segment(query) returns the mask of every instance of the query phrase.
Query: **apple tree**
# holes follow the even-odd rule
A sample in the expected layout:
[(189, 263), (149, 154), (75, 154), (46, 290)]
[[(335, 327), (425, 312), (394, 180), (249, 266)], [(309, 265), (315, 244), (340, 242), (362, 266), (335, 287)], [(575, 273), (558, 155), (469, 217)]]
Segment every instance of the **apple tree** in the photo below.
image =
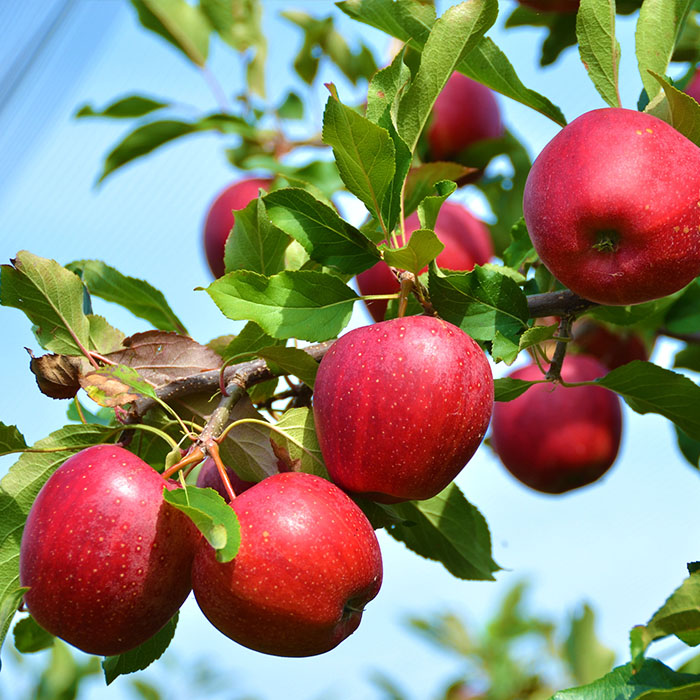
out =
[[(700, 108), (693, 83), (700, 58), (699, 5), (691, 0), (525, 0), (516, 9), (494, 0), (466, 0), (437, 13), (432, 3), (418, 0), (344, 0), (336, 5), (346, 15), (395, 39), (395, 55), (381, 66), (367, 46), (351, 47), (332, 22), (289, 10), (284, 16), (303, 32), (304, 42), (293, 66), (300, 79), (312, 85), (321, 59), (331, 61), (352, 83), (368, 84), (364, 104), (348, 104), (332, 83), (316, 137), (294, 137), (290, 124), (304, 115), (304, 101), (292, 90), (279, 105), (264, 100), (266, 43), (257, 2), (131, 0), (142, 25), (204, 69), (213, 40), (241, 53), (249, 88), (230, 106), (194, 116), (177, 103), (134, 93), (101, 107), (82, 106), (78, 118), (130, 120), (133, 128), (105, 157), (99, 180), (180, 138), (207, 132), (223, 134), (238, 180), (218, 196), (207, 217), (203, 243), (215, 280), (201, 283), (225, 318), (239, 323), (236, 335), (193, 339), (160, 290), (99, 260), (55, 261), (23, 249), (1, 269), (0, 304), (24, 312), (45, 354), (32, 354), (30, 368), (43, 395), (70, 402), (69, 423), (29, 446), (9, 415), (0, 426), (0, 452), (20, 456), (1, 482), (0, 639), (5, 637), (19, 609), (25, 614), (14, 627), (17, 648), (31, 651), (54, 636), (102, 657), (106, 680), (143, 668), (160, 656), (174, 635), (178, 609), (192, 588), (204, 615), (226, 636), (261, 653), (303, 657), (331, 650), (353, 632), (382, 582), (382, 560), (374, 530), (381, 529), (462, 580), (497, 580), (488, 524), (453, 480), (481, 444), (493, 413), (490, 446), (518, 479), (541, 492), (560, 493), (594, 482), (614, 464), (620, 440), (620, 400), (639, 413), (656, 413), (673, 423), (681, 453), (700, 468), (700, 387), (681, 370), (700, 371)], [(646, 655), (650, 643), (673, 634), (688, 646), (697, 646), (698, 572), (691, 561), (687, 578), (650, 619), (630, 632), (630, 660), (601, 677), (555, 694), (554, 698), (689, 698), (700, 694), (700, 675), (675, 670)], [(505, 27), (545, 26), (540, 62), (547, 66), (575, 43), (591, 80), (608, 107), (588, 110), (568, 125), (555, 99), (527, 88), (504, 52), (488, 35), (500, 12), (510, 11)], [(535, 161), (502, 122), (493, 91), (538, 112), (562, 128)], [(636, 51), (642, 88), (638, 104), (622, 106), (618, 77), (621, 48), (615, 37), (616, 13), (636, 14)], [(91, 308), (96, 298), (119, 304), (144, 322), (143, 330), (128, 337)], [(488, 226), (446, 199), (465, 184), (478, 189), (492, 210)], [(648, 361), (650, 348), (660, 334), (683, 341), (670, 369)], [(337, 194), (352, 194), (365, 212), (365, 222), (355, 227), (338, 212)], [(346, 332), (354, 305), (365, 302), (376, 323)], [(529, 357), (527, 369), (493, 380), (491, 367), (520, 358)], [(676, 82), (667, 76), (672, 61), (688, 67)], [(84, 406), (80, 391), (101, 407), (93, 413)]]

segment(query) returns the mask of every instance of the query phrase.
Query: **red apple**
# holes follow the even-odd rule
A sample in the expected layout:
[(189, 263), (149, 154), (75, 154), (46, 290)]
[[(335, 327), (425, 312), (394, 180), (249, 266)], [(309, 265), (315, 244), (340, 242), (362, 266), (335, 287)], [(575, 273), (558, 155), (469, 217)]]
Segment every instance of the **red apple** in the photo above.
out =
[(144, 461), (121, 447), (113, 445), (99, 445), (85, 449), (66, 460), (47, 481), (31, 508), (23, 533), (20, 552), (20, 584), (30, 587), (24, 598), (28, 610), (42, 627), (85, 652), (102, 655), (120, 654), (141, 644), (162, 628), (179, 609), (191, 589), (190, 572), (198, 535), (188, 517), (163, 501), (164, 479)]
[(518, 0), (520, 4), (528, 6), (538, 11), (547, 12), (556, 12), (563, 13), (576, 12), (580, 4), (580, 0)]
[[(217, 491), (227, 502), (230, 500), (213, 459), (208, 457), (202, 464), (196, 480), (196, 486), (202, 488), (211, 488)], [(254, 486), (256, 482), (250, 482), (242, 480), (233, 469), (226, 467), (226, 472), (234, 492), (237, 495)]]
[(572, 348), (574, 352), (593, 356), (609, 370), (614, 369), (634, 360), (640, 360), (645, 361), (649, 359), (649, 353), (645, 342), (637, 333), (620, 330), (614, 331), (603, 325), (589, 319), (583, 319), (574, 323), (572, 330)]
[(685, 89), (685, 92), (695, 99), (696, 101), (700, 103), (700, 68), (698, 68), (695, 73), (695, 74)]
[(199, 606), (210, 622), (224, 634), (244, 646), (264, 653), (282, 656), (311, 656), (329, 651), (351, 634), (359, 625), (365, 605), (377, 595), (382, 581), (382, 561), (378, 542), (369, 521), (353, 501), (329, 481), (309, 474), (289, 472), (268, 477), (236, 498), (231, 504), (241, 524), (241, 547), (235, 559), (228, 563), (218, 563), (212, 548), (203, 539), (193, 563), (193, 588)]
[[(541, 492), (558, 494), (595, 482), (610, 468), (616, 458), (621, 438), (621, 409), (617, 395), (604, 388), (595, 386), (566, 387), (548, 382), (534, 385), (519, 397), (509, 402), (497, 402), (493, 412), (491, 444), (507, 469), (524, 484)], [(581, 355), (566, 355), (561, 378), (570, 383), (592, 380), (607, 373), (607, 369), (592, 357)], [(538, 365), (531, 364), (511, 373), (510, 377), (527, 381), (544, 379)]]
[(542, 151), (529, 173), (524, 192), (524, 215), (533, 244), (543, 262), (564, 285), (584, 298), (603, 304), (621, 305), (634, 304), (665, 296), (682, 288), (700, 274), (700, 149), (668, 124), (650, 115), (620, 108), (606, 108), (588, 112), (564, 127)]
[(438, 318), (423, 316), (410, 316), (352, 330), (335, 342), (321, 361), (315, 384), (313, 410), (321, 450), (331, 479), (342, 488), (380, 502), (430, 498), (447, 486), (471, 458), (481, 442), (489, 422), (493, 403), (493, 381), (488, 361), (479, 346), (459, 328)]
[[(436, 221), (435, 232), (445, 247), (437, 257), (437, 266), (454, 270), (471, 270), (476, 264), (483, 265), (491, 259), (494, 253), (491, 239), (488, 227), (461, 205), (445, 202), (441, 208)], [(362, 295), (386, 294), (397, 293), (399, 289), (398, 281), (386, 263), (380, 262), (356, 276), (358, 287)], [(372, 300), (366, 302), (367, 308), (375, 321), (383, 321), (386, 311), (388, 300)], [(419, 216), (415, 211), (405, 221), (407, 240), (414, 231), (420, 228)]]
[(435, 102), (426, 134), (429, 150), (429, 161), (455, 160), (463, 150), (481, 141), (501, 138), (504, 133), (499, 107), (493, 92), (487, 87), (455, 71), (449, 79)]
[(252, 178), (241, 180), (230, 185), (219, 193), (209, 208), (204, 225), (203, 236), (206, 257), (210, 268), (215, 277), (220, 277), (225, 273), (224, 260), (224, 252), (226, 240), (234, 225), (235, 219), (232, 211), (244, 208), (254, 199), (258, 197), (259, 189), (268, 190), (271, 183), (270, 179)]

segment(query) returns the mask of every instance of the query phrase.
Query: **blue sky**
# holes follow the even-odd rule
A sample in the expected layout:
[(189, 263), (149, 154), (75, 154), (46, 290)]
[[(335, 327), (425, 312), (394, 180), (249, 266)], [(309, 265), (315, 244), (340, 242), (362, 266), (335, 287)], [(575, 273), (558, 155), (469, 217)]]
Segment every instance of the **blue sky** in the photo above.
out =
[[(451, 610), (476, 623), (483, 621), (510, 583), (525, 576), (533, 580), (533, 608), (560, 619), (586, 599), (599, 615), (599, 635), (625, 661), (628, 628), (647, 619), (685, 575), (685, 563), (699, 558), (700, 526), (696, 514), (700, 491), (697, 475), (679, 456), (670, 424), (651, 416), (641, 417), (626, 410), (623, 446), (616, 465), (600, 483), (563, 497), (548, 497), (526, 490), (509, 476), (487, 448), (481, 448), (457, 481), (486, 517), (492, 530), (495, 560), (504, 568), (495, 584), (456, 581), (438, 564), (420, 559), (380, 532), (386, 578), (378, 598), (369, 605), (359, 630), (332, 653), (309, 659), (278, 659), (245, 650), (219, 634), (206, 622), (191, 599), (185, 606), (173, 647), (176, 657), (205, 655), (233, 679), (229, 697), (250, 696), (268, 699), (369, 698), (377, 696), (368, 679), (374, 669), (391, 675), (416, 698), (430, 697), (459, 667), (455, 659), (437, 653), (406, 630), (402, 622), (407, 615)], [(168, 45), (140, 28), (127, 2), (88, 0), (66, 2), (65, 16), (19, 82), (10, 80), (23, 68), (15, 59), (42, 23), (65, 3), (29, 0), (18, 7), (0, 6), (0, 25), (10, 27), (0, 66), (0, 164), (0, 261), (7, 262), (20, 248), (64, 263), (83, 258), (99, 258), (128, 275), (147, 279), (164, 293), (194, 337), (202, 342), (235, 329), (198, 288), (211, 280), (200, 247), (201, 222), (211, 198), (235, 177), (223, 154), (225, 138), (209, 135), (186, 138), (115, 174), (99, 188), (94, 187), (103, 156), (128, 128), (126, 124), (72, 119), (73, 112), (86, 101), (99, 106), (130, 92), (180, 100), (205, 111), (216, 107), (205, 80)], [(63, 425), (67, 404), (40, 395), (29, 371), (25, 346), (39, 351), (26, 318), (15, 309), (2, 309), (0, 421), (17, 424), (30, 442)], [(542, 34), (535, 30), (502, 30), (502, 18), (489, 35), (508, 53), (525, 84), (545, 94), (562, 108), (568, 119), (603, 105), (572, 48), (550, 70), (538, 70), (536, 57)], [(331, 2), (289, 2), (264, 1), (266, 33), (269, 39), (268, 88), (273, 103), (292, 86), (304, 90), (288, 69), (302, 35), (279, 17), (279, 11), (293, 7), (322, 15), (335, 10)], [(502, 97), (505, 121), (535, 155), (557, 131), (556, 124)], [(623, 52), (621, 75), (623, 104), (633, 109), (640, 87), (633, 52), (633, 22), (622, 18), (617, 29)], [(240, 87), (241, 67), (221, 45), (214, 46), (210, 69), (231, 92)], [(381, 36), (336, 14), (342, 32), (371, 42), (380, 61), (387, 55), (388, 42)], [(143, 329), (142, 323), (121, 309), (96, 300), (96, 310), (128, 334)], [(0, 696), (19, 699), (25, 678), (8, 663), (0, 676)], [(86, 686), (86, 698), (127, 698), (122, 679), (105, 689), (100, 678)], [(346, 81), (327, 69), (319, 82), (336, 81), (342, 99), (353, 95)], [(321, 87), (310, 96), (314, 121), (319, 125), (325, 94)], [(667, 364), (674, 345), (661, 342), (653, 359)], [(358, 306), (353, 325), (370, 320)], [(345, 212), (352, 221), (361, 215), (350, 205)], [(3, 473), (14, 460), (5, 458), (0, 463)], [(479, 208), (468, 191), (459, 195)], [(501, 0), (504, 16), (514, 4)]]

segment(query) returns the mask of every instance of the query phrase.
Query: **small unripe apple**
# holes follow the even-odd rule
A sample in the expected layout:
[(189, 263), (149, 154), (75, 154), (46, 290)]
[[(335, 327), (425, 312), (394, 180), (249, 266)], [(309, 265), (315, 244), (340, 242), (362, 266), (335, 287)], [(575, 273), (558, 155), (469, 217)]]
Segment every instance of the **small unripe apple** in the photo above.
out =
[(585, 113), (563, 128), (541, 152), (528, 175), (524, 193), (524, 215), (533, 244), (543, 262), (561, 283), (584, 298), (603, 304), (620, 305), (634, 304), (665, 296), (679, 290), (700, 274), (700, 148), (665, 122), (648, 114), (620, 108), (605, 108)]
[(239, 519), (241, 530), (241, 546), (234, 561), (219, 563), (210, 545), (202, 540), (193, 564), (193, 589), (199, 606), (211, 623), (225, 635), (244, 646), (264, 653), (282, 656), (311, 656), (329, 651), (351, 634), (359, 625), (365, 605), (377, 595), (382, 582), (382, 563), (380, 549), (372, 527), (360, 508), (343, 492), (327, 480), (308, 474), (291, 472), (270, 476), (235, 498), (231, 504)]
[(456, 159), (463, 150), (481, 141), (501, 138), (504, 133), (499, 106), (493, 92), (487, 87), (455, 71), (451, 76), (435, 101), (426, 134), (429, 151), (429, 160), (434, 161), (451, 160)]
[[(483, 265), (493, 257), (493, 246), (488, 227), (461, 205), (445, 202), (440, 209), (436, 222), (435, 229), (436, 234), (445, 247), (437, 257), (436, 261), (439, 267), (454, 270), (471, 270), (476, 264)], [(360, 293), (364, 295), (373, 295), (397, 293), (400, 287), (395, 276), (385, 262), (381, 261), (357, 276), (357, 282)], [(388, 300), (367, 300), (365, 305), (375, 321), (383, 321), (388, 304)], [(405, 221), (406, 243), (414, 231), (421, 227), (417, 212), (413, 212)]]
[[(548, 382), (531, 386), (524, 394), (509, 402), (497, 402), (493, 412), (491, 444), (505, 466), (521, 482), (534, 489), (545, 493), (558, 494), (590, 484), (600, 478), (614, 463), (619, 447), (621, 435), (621, 412), (619, 398), (613, 392), (598, 386), (567, 387)], [(566, 383), (589, 381), (607, 374), (606, 368), (593, 358), (585, 355), (566, 355), (561, 374)], [(527, 381), (544, 379), (538, 365), (530, 364), (511, 373), (510, 377)]]
[(518, 0), (520, 4), (528, 6), (538, 11), (547, 12), (569, 13), (578, 11), (580, 0)]
[(332, 480), (343, 489), (380, 502), (430, 498), (446, 487), (469, 461), (481, 442), (489, 422), (493, 404), (493, 382), (490, 367), (484, 353), (474, 340), (454, 325), (434, 317), (410, 316), (352, 330), (336, 341), (322, 359), (315, 382), (313, 407), (317, 432), (323, 457)]
[(235, 217), (232, 212), (246, 207), (253, 199), (257, 198), (260, 189), (269, 190), (271, 180), (259, 178), (247, 178), (231, 184), (219, 193), (210, 206), (205, 220), (203, 232), (204, 248), (208, 264), (215, 277), (220, 277), (225, 273), (224, 258), (224, 253), (226, 241), (235, 223)]
[(698, 68), (695, 73), (695, 74), (685, 89), (685, 92), (695, 99), (696, 101), (700, 103), (700, 68)]
[[(209, 457), (202, 464), (196, 480), (196, 486), (202, 488), (211, 488), (215, 490), (228, 502), (230, 499), (213, 459)], [(254, 486), (256, 482), (251, 482), (245, 481), (239, 477), (233, 469), (226, 467), (226, 473), (236, 496)]]
[(52, 475), (41, 490), (29, 513), (22, 537), (20, 552), (20, 585), (30, 587), (24, 598), (28, 610), (42, 627), (85, 652), (102, 655), (120, 654), (141, 644), (163, 627), (178, 610), (191, 590), (191, 567), (198, 535), (190, 518), (163, 501), (163, 491), (166, 481), (144, 461), (127, 450), (115, 445), (99, 445), (87, 448), (69, 458)]

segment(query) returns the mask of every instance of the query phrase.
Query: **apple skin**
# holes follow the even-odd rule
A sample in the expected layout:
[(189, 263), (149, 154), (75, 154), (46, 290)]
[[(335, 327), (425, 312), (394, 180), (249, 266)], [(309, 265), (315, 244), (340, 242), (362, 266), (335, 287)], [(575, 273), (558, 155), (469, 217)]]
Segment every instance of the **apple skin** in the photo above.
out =
[(580, 4), (580, 0), (517, 0), (522, 5), (527, 6), (537, 11), (546, 12), (573, 13), (577, 11)]
[(700, 104), (700, 67), (696, 71), (694, 76), (686, 87), (685, 92), (695, 99)]
[[(213, 459), (209, 457), (202, 464), (196, 480), (196, 486), (202, 488), (212, 488), (218, 492), (226, 502), (230, 501), (228, 494), (225, 488)], [(241, 493), (247, 490), (257, 483), (245, 481), (239, 477), (233, 469), (226, 467), (226, 472), (234, 492), (237, 496)]]
[[(559, 494), (590, 484), (600, 478), (614, 463), (620, 444), (622, 419), (619, 399), (616, 394), (602, 387), (588, 386), (570, 388), (548, 382), (531, 386), (524, 394), (509, 402), (497, 402), (493, 410), (491, 444), (505, 466), (517, 479), (531, 488), (544, 493)], [(585, 355), (567, 355), (563, 363), (562, 378), (570, 383), (595, 379), (608, 373), (606, 368), (593, 358)], [(530, 381), (544, 378), (537, 364), (530, 364), (511, 373), (509, 377)]]
[(216, 197), (210, 206), (205, 221), (203, 231), (204, 250), (208, 264), (214, 276), (219, 279), (225, 272), (224, 259), (225, 243), (236, 219), (232, 211), (244, 208), (254, 199), (258, 197), (259, 189), (268, 190), (271, 182), (269, 179), (255, 178), (247, 178), (234, 183), (222, 190)]
[(225, 635), (248, 648), (268, 654), (295, 657), (317, 655), (332, 649), (358, 628), (364, 606), (378, 594), (382, 580), (382, 559), (375, 533), (365, 515), (347, 495), (327, 480), (306, 473), (288, 472), (268, 477), (236, 498), (231, 504), (239, 519), (242, 539), (238, 554), (232, 562), (219, 563), (210, 545), (202, 539), (193, 564), (193, 588), (199, 607), (212, 624)]
[(572, 330), (572, 351), (594, 357), (610, 371), (634, 360), (648, 361), (649, 357), (647, 346), (641, 336), (633, 332), (618, 331), (614, 332), (605, 326), (588, 319), (582, 319), (574, 323)]
[(487, 87), (455, 71), (450, 77), (435, 101), (426, 134), (430, 161), (446, 161), (453, 160), (467, 147), (484, 140), (497, 139), (503, 136), (504, 132), (499, 106), (493, 92)]
[(331, 479), (343, 489), (379, 502), (389, 503), (433, 497), (452, 481), (473, 455), (484, 437), (493, 407), (493, 379), (486, 356), (474, 340), (454, 325), (434, 317), (410, 316), (352, 330), (336, 341), (322, 359), (315, 382), (313, 409), (320, 447)]
[(584, 298), (603, 304), (618, 305), (634, 304), (665, 296), (679, 290), (700, 274), (700, 149), (668, 124), (650, 115), (620, 108), (606, 108), (587, 112), (562, 129), (542, 151), (529, 173), (524, 192), (524, 215), (533, 244), (543, 262), (561, 283)]
[[(454, 270), (471, 270), (476, 264), (483, 265), (494, 256), (493, 246), (488, 227), (461, 205), (445, 202), (440, 209), (436, 222), (435, 233), (445, 247), (437, 257), (436, 261), (439, 267)], [(398, 293), (400, 287), (398, 281), (385, 262), (381, 261), (356, 276), (360, 294), (366, 295)], [(368, 310), (375, 321), (384, 321), (388, 300), (372, 300), (365, 302)], [(414, 231), (421, 228), (417, 212), (413, 212), (405, 221), (407, 240)]]
[[(164, 478), (138, 457), (117, 445), (99, 445), (87, 448), (67, 459), (45, 483), (31, 509), (23, 533), (20, 551), (20, 585), (30, 587), (24, 598), (28, 610), (42, 627), (86, 653), (115, 656), (138, 646), (162, 628), (178, 610), (191, 590), (191, 566), (199, 536), (189, 517), (163, 501)], [(168, 488), (177, 487), (170, 481)]]

